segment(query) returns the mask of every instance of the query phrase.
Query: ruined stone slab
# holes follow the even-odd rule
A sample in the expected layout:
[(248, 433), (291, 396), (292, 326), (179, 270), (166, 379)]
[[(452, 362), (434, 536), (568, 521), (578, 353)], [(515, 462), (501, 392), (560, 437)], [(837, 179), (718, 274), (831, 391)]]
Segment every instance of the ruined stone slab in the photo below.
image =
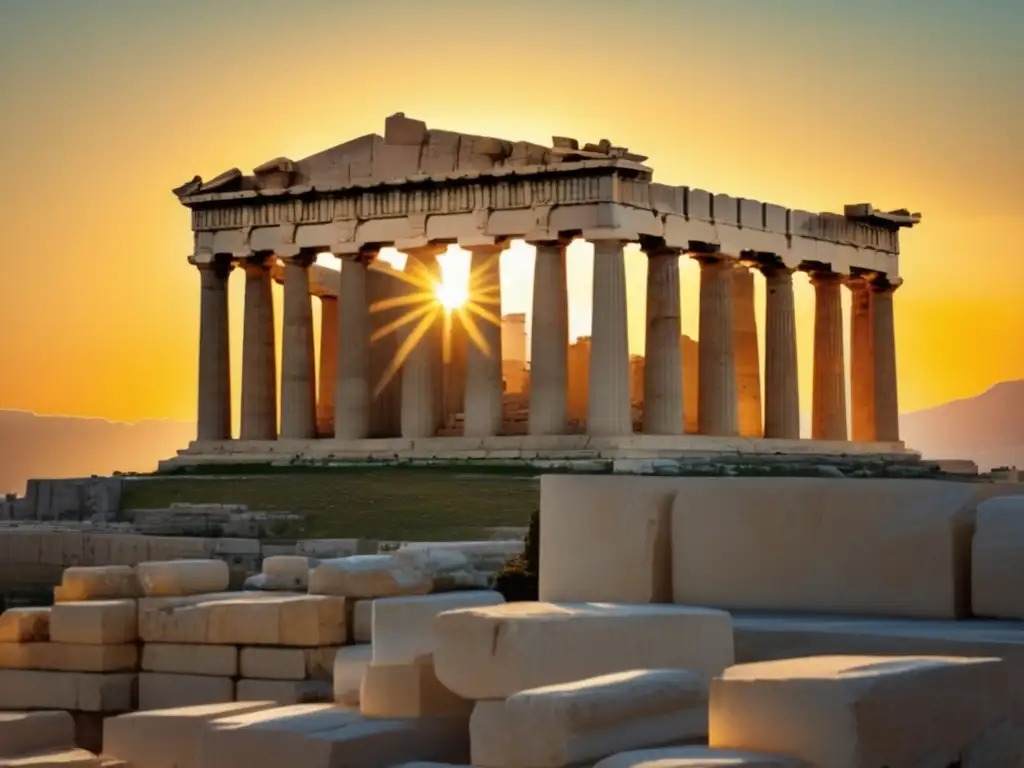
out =
[(239, 663), (240, 675), (245, 678), (277, 680), (331, 679), (338, 645), (312, 648), (285, 648), (251, 647), (240, 648)]
[(269, 599), (275, 595), (256, 592), (251, 593), (224, 592), (213, 594), (163, 598), (143, 598), (138, 601), (139, 635), (144, 642), (197, 644), (206, 643), (209, 632), (210, 604), (220, 601), (257, 600)]
[(147, 597), (161, 597), (182, 596), (222, 592), (228, 589), (230, 578), (230, 572), (227, 563), (222, 560), (171, 560), (160, 562), (147, 562), (139, 563), (136, 570), (143, 595)]
[(309, 557), (294, 555), (279, 555), (264, 558), (262, 565), (262, 573), (267, 576), (268, 588), (296, 591), (304, 591), (308, 588), (310, 565)]
[(346, 706), (359, 706), (360, 692), (363, 678), (372, 658), (372, 645), (367, 643), (340, 648), (335, 655), (333, 674), (334, 700), (339, 704)]
[(103, 727), (103, 756), (121, 760), (136, 768), (183, 768), (196, 765), (200, 757), (197, 753), (201, 731), (212, 721), (220, 718), (271, 708), (268, 702), (229, 702), (224, 703), (158, 710), (139, 711), (105, 719)]
[(361, 555), (324, 560), (311, 570), (309, 577), (309, 594), (337, 595), (354, 598), (367, 598), (430, 593), (433, 588), (433, 575), (420, 567), (410, 558), (400, 558), (393, 554)]
[(143, 646), (141, 666), (144, 671), (178, 674), (235, 677), (238, 673), (238, 650), (235, 646), (182, 644), (147, 643)]
[(60, 587), (55, 590), (55, 599), (59, 602), (137, 598), (140, 594), (140, 587), (135, 569), (126, 565), (72, 567), (65, 569)]
[(132, 599), (68, 603), (58, 603), (52, 607), (50, 617), (50, 641), (57, 643), (82, 644), (117, 644), (134, 642), (138, 636), (138, 618), (136, 601)]
[(993, 618), (1024, 619), (1024, 520), (1024, 496), (1008, 496), (986, 500), (978, 506), (972, 543), (971, 570), (971, 608), (974, 615)]
[(85, 749), (73, 748), (46, 750), (30, 754), (6, 758), (0, 758), (0, 768), (105, 768), (103, 762), (93, 753)]
[(941, 618), (961, 617), (969, 612), (970, 540), (977, 495), (974, 484), (927, 480), (799, 478), (690, 478), (674, 501), (672, 516), (673, 590), (675, 603), (737, 609), (812, 611)]
[[(547, 475), (541, 478), (541, 540), (545, 542), (540, 561), (540, 599), (546, 601), (650, 603), (672, 601), (670, 516), (672, 501), (678, 490), (663, 479), (646, 477)], [(558, 556), (554, 553), (569, 553), (573, 556)]]
[(432, 659), (429, 655), (411, 662), (388, 664), (371, 663), (366, 668), (360, 689), (359, 702), (361, 713), (368, 717), (414, 718), (440, 716), (469, 717), (473, 707), (472, 702), (455, 694), (438, 681)]
[(797, 760), (784, 756), (742, 751), (714, 749), (702, 746), (682, 746), (626, 751), (605, 758), (595, 763), (594, 768), (804, 768)]
[[(821, 656), (734, 666), (713, 682), (710, 689), (709, 742), (710, 747), (790, 755), (812, 765), (833, 768), (860, 768), (864, 766), (973, 765), (969, 754), (997, 747), (1001, 728), (1011, 719), (1009, 692), (999, 659), (971, 659), (946, 657)], [(1015, 754), (1009, 763), (988, 750), (985, 763), (973, 762), (977, 765), (1015, 765)], [(1015, 752), (1015, 745), (1003, 745)]]
[(307, 768), (332, 768), (339, 765), (350, 765), (365, 768), (385, 768), (415, 759), (453, 763), (468, 763), (468, 736), (465, 718), (427, 718), (407, 720), (367, 720), (354, 711), (342, 709), (332, 704), (305, 704), (278, 708), (220, 720), (202, 734), (198, 768), (280, 768), (283, 764)]
[(49, 749), (69, 747), (74, 745), (74, 722), (69, 712), (59, 711), (19, 712), (0, 712), (0, 757), (9, 757)]
[(115, 672), (136, 671), (138, 664), (138, 646), (133, 643), (106, 645), (45, 642), (41, 643), (0, 643), (0, 669), (15, 669), (92, 672)]
[(235, 684), (233, 679), (229, 677), (142, 672), (139, 676), (139, 710), (155, 710), (232, 702), (235, 698)]
[(510, 768), (515, 765), (535, 768), (557, 768), (597, 760), (619, 751), (703, 739), (707, 733), (707, 688), (704, 679), (685, 670), (663, 670), (630, 671), (522, 691), (503, 701), (481, 701), (476, 703), (470, 722), (471, 763), (484, 768)]
[(49, 640), (50, 607), (38, 608), (10, 608), (0, 614), (0, 642), (9, 643), (44, 642)]
[(602, 604), (596, 603), (562, 604), (540, 603), (517, 603), (449, 611), (436, 617), (434, 665), (440, 681), (455, 693), (467, 699), (504, 699), (519, 691), (635, 669), (688, 669), (708, 679), (733, 664), (733, 636), (730, 615), (718, 610), (678, 606)]
[(200, 607), (209, 611), (208, 642), (216, 644), (306, 646), (335, 646), (347, 643), (349, 635), (346, 617), (345, 599), (322, 595), (274, 595), (260, 601), (244, 600), (221, 601)]
[(412, 664), (417, 658), (434, 653), (434, 621), (439, 614), (454, 609), (501, 604), (505, 602), (501, 594), (491, 590), (453, 592), (420, 596), (383, 598), (372, 601), (372, 614), (373, 660), (375, 664)]
[(245, 678), (238, 680), (236, 687), (236, 699), (240, 701), (268, 701), (283, 705), (333, 701), (332, 683), (327, 680), (282, 680), (268, 679), (264, 680)]
[(119, 712), (135, 709), (136, 675), (129, 673), (115, 673), (111, 674), (46, 671), (0, 670), (0, 709), (47, 709), (78, 710), (90, 712)]

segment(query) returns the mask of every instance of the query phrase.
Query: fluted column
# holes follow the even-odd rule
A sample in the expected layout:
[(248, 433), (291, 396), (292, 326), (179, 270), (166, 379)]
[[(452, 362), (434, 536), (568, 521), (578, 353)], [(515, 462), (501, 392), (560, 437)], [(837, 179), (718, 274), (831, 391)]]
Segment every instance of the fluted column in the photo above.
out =
[(754, 294), (754, 276), (748, 266), (736, 266), (733, 270), (733, 321), (738, 429), (739, 435), (747, 437), (763, 437), (763, 431), (759, 349)]
[(321, 295), (321, 323), (318, 378), (317, 409), (317, 434), (322, 437), (335, 437), (335, 402), (337, 382), (339, 341), (339, 301), (337, 296)]
[(628, 348), (628, 328), (624, 252), (624, 243), (619, 241), (595, 241), (594, 245), (591, 355), (589, 371), (589, 395), (587, 433), (596, 436), (619, 436), (632, 434), (630, 391), (630, 364)]
[(376, 254), (367, 253), (343, 258), (340, 278), (339, 311), (337, 337), (337, 377), (334, 394), (335, 406), (335, 436), (339, 439), (362, 439), (368, 437), (370, 421), (369, 345), (369, 308), (367, 288), (367, 264)]
[(437, 279), (439, 268), (436, 257), (447, 249), (443, 246), (429, 246), (408, 251), (405, 271), (418, 282), (409, 286), (409, 293), (424, 293), (423, 304), (412, 305), (408, 311), (415, 311), (429, 306), (428, 310), (408, 325), (400, 350), (405, 352), (401, 376), (401, 435), (406, 438), (431, 437), (435, 435), (440, 421), (441, 388), (440, 369), (442, 362), (438, 346), (439, 338), (437, 329), (440, 324), (441, 308), (435, 297), (425, 295), (434, 291), (430, 281)]
[(815, 304), (812, 438), (817, 440), (843, 441), (847, 439), (847, 428), (843, 329), (840, 275), (828, 272), (817, 272), (812, 274), (811, 282), (815, 289)]
[(781, 265), (762, 266), (762, 271), (766, 279), (765, 385), (764, 432), (765, 438), (786, 439), (800, 439), (800, 429), (798, 360), (792, 270)]
[(245, 275), (244, 326), (243, 337), (240, 438), (244, 440), (272, 440), (277, 438), (277, 399), (274, 316), (270, 268), (271, 256), (251, 258), (242, 262)]
[(499, 265), (500, 254), (506, 247), (506, 243), (490, 246), (471, 246), (470, 300), (490, 317), (481, 317), (475, 313), (468, 316), (465, 322), (474, 324), (480, 338), (469, 335), (466, 366), (465, 413), (464, 432), (465, 436), (482, 437), (497, 435), (501, 430), (503, 390), (500, 270)]
[(844, 281), (851, 292), (851, 377), (850, 397), (851, 401), (851, 424), (852, 440), (860, 442), (870, 442), (875, 440), (874, 363), (873, 339), (872, 294), (866, 279), (855, 277)]
[(875, 440), (882, 442), (899, 442), (899, 411), (893, 305), (893, 293), (903, 282), (897, 278), (892, 281), (880, 280), (872, 283), (872, 318), (874, 362), (874, 402)]
[(567, 426), (567, 387), (568, 309), (565, 252), (565, 243), (534, 243), (536, 251), (533, 291), (533, 312), (530, 336), (531, 350), (529, 418), (529, 433), (535, 435), (563, 434)]
[(304, 250), (300, 254), (282, 259), (285, 263), (281, 399), (281, 438), (302, 440), (316, 438), (316, 392), (314, 342), (309, 276), (309, 266), (315, 261), (315, 254)]
[(197, 428), (197, 438), (201, 441), (227, 440), (231, 438), (231, 401), (227, 280), (232, 268), (231, 261), (215, 256), (211, 262), (197, 264), (201, 279), (201, 302)]
[(662, 247), (645, 248), (648, 259), (646, 309), (646, 323), (643, 410), (643, 433), (674, 435), (683, 433), (684, 416), (680, 305), (679, 250)]
[(715, 436), (736, 436), (738, 432), (738, 419), (736, 389), (733, 320), (733, 268), (731, 260), (710, 256), (701, 257), (699, 325), (698, 408), (699, 430), (701, 434)]

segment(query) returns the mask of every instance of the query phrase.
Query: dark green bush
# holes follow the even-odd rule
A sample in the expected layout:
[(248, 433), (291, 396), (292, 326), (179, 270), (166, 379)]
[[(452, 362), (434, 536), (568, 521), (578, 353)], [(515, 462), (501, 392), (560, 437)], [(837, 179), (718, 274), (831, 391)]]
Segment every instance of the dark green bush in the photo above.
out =
[(494, 589), (501, 593), (507, 602), (530, 601), (538, 601), (539, 589), (539, 571), (540, 553), (539, 530), (539, 511), (535, 510), (531, 516), (523, 553), (510, 559), (495, 579)]

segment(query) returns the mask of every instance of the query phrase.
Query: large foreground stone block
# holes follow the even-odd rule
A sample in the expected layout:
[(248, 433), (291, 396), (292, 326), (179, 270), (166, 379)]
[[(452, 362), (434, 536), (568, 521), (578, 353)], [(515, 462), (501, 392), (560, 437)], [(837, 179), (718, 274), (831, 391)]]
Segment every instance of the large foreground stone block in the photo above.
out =
[(799, 761), (785, 756), (732, 750), (722, 750), (699, 746), (683, 746), (627, 751), (603, 759), (595, 764), (593, 768), (804, 768)]
[(505, 699), (518, 691), (635, 669), (689, 669), (709, 680), (734, 662), (731, 619), (727, 613), (712, 609), (657, 605), (540, 603), (516, 603), (451, 611), (439, 615), (435, 622), (435, 666), (439, 680), (454, 692), (467, 699)]
[(241, 676), (247, 678), (278, 680), (297, 680), (314, 679), (331, 680), (336, 654), (339, 649), (336, 645), (312, 648), (288, 648), (248, 647), (240, 649), (239, 666)]
[(970, 541), (977, 496), (974, 484), (923, 480), (792, 478), (689, 478), (674, 502), (672, 515), (673, 589), (675, 603), (738, 609), (811, 611), (944, 618), (962, 617), (969, 611)]
[(97, 755), (88, 750), (76, 748), (48, 750), (10, 758), (0, 758), (0, 768), (105, 768), (104, 764)]
[(74, 720), (68, 712), (60, 711), (42, 711), (40, 712), (0, 712), (0, 757), (8, 757), (48, 749), (71, 747), (74, 743)]
[(269, 703), (245, 702), (224, 703), (178, 708), (134, 712), (105, 719), (103, 729), (103, 750), (105, 756), (122, 760), (136, 768), (186, 768), (197, 765), (200, 733), (212, 720), (270, 708)]
[(704, 680), (686, 670), (648, 670), (625, 672), (518, 692), (504, 701), (477, 701), (470, 721), (471, 763), (487, 768), (559, 768), (602, 758), (619, 751), (703, 739), (707, 733), (707, 688)]
[(137, 638), (138, 621), (136, 601), (131, 599), (105, 601), (62, 603), (55, 604), (51, 609), (50, 620), (50, 640), (57, 643), (84, 644), (117, 644), (134, 642)]
[(134, 568), (126, 565), (105, 565), (107, 566), (75, 567), (66, 568), (63, 573), (61, 585), (55, 589), (55, 601), (60, 602), (67, 602), (93, 600), (109, 600), (138, 598), (140, 591), (138, 578)]
[(409, 663), (387, 664), (372, 663), (366, 668), (360, 690), (359, 702), (361, 714), (370, 717), (415, 718), (437, 716), (459, 716), (468, 718), (472, 710), (472, 702), (458, 696), (438, 681), (431, 656), (428, 656)]
[(367, 720), (357, 713), (330, 705), (307, 704), (283, 707), (219, 720), (202, 733), (198, 768), (280, 768), (284, 766), (301, 766), (305, 768), (334, 768), (338, 766), (358, 766), (362, 768), (385, 768), (415, 759), (463, 764), (468, 761), (468, 736), (465, 718), (427, 718), (412, 720)]
[(500, 593), (490, 590), (475, 590), (406, 597), (380, 598), (372, 602), (372, 617), (373, 659), (375, 664), (411, 664), (419, 657), (434, 653), (434, 621), (439, 614), (453, 609), (503, 604), (505, 600)]
[[(999, 660), (934, 657), (890, 657), (824, 656), (734, 666), (711, 683), (709, 741), (710, 747), (775, 753), (797, 757), (815, 768), (908, 768), (927, 765), (946, 766), (1016, 765), (1016, 744), (1001, 743), (1002, 732), (1011, 717), (1008, 685)], [(971, 760), (972, 753), (985, 757), (981, 762)], [(1010, 753), (998, 756), (1001, 747)]]
[(163, 709), (229, 702), (235, 700), (235, 683), (231, 678), (200, 675), (189, 675), (141, 672), (139, 676), (139, 710)]
[(268, 701), (283, 705), (333, 701), (332, 683), (327, 680), (263, 680), (246, 678), (238, 680), (236, 687), (236, 699), (240, 701)]
[(981, 503), (978, 508), (972, 545), (972, 612), (977, 616), (997, 618), (1024, 619), (1024, 531), (1024, 495), (995, 498)]
[(133, 643), (112, 645), (74, 644), (46, 642), (42, 643), (0, 643), (0, 669), (14, 669), (91, 672), (123, 672), (136, 670), (138, 663), (138, 646)]
[(137, 675), (121, 673), (109, 674), (47, 671), (0, 670), (0, 709), (49, 709), (78, 710), (90, 712), (124, 712), (135, 708)]
[(348, 706), (358, 706), (360, 699), (360, 691), (364, 674), (371, 661), (373, 649), (371, 644), (366, 643), (340, 648), (335, 656), (333, 675), (334, 701), (341, 705)]
[(44, 642), (49, 640), (50, 607), (33, 608), (12, 608), (0, 613), (0, 642), (9, 643)]
[(147, 643), (143, 646), (141, 666), (144, 671), (177, 674), (233, 677), (238, 674), (238, 650), (235, 646)]
[(671, 482), (661, 478), (548, 475), (541, 478), (541, 525), (540, 599), (546, 601), (647, 603), (672, 601), (670, 516), (672, 501), (677, 491)]
[(230, 572), (227, 563), (222, 560), (170, 560), (159, 562), (147, 562), (139, 563), (136, 570), (143, 595), (150, 597), (170, 597), (222, 592), (228, 589), (230, 578)]
[(373, 600), (354, 600), (352, 616), (353, 621), (352, 632), (352, 638), (355, 643), (372, 643), (372, 622)]

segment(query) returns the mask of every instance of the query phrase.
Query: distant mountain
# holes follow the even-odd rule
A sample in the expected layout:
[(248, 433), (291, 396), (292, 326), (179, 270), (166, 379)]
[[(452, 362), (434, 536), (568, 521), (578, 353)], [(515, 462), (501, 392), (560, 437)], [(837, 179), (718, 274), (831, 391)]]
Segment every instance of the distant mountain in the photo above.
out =
[(0, 494), (11, 492), (24, 493), (26, 480), (33, 478), (56, 478), (111, 474), (115, 471), (154, 471), (159, 460), (172, 456), (194, 438), (195, 428), (193, 423), (164, 420), (146, 420), (131, 424), (107, 421), (103, 419), (62, 416), (42, 416), (22, 411), (0, 410)]
[(902, 438), (908, 447), (922, 452), (926, 458), (973, 459), (983, 471), (1000, 466), (1014, 466), (1024, 469), (1024, 380), (999, 383), (976, 397), (954, 401), (929, 409), (902, 415), (900, 421)]

